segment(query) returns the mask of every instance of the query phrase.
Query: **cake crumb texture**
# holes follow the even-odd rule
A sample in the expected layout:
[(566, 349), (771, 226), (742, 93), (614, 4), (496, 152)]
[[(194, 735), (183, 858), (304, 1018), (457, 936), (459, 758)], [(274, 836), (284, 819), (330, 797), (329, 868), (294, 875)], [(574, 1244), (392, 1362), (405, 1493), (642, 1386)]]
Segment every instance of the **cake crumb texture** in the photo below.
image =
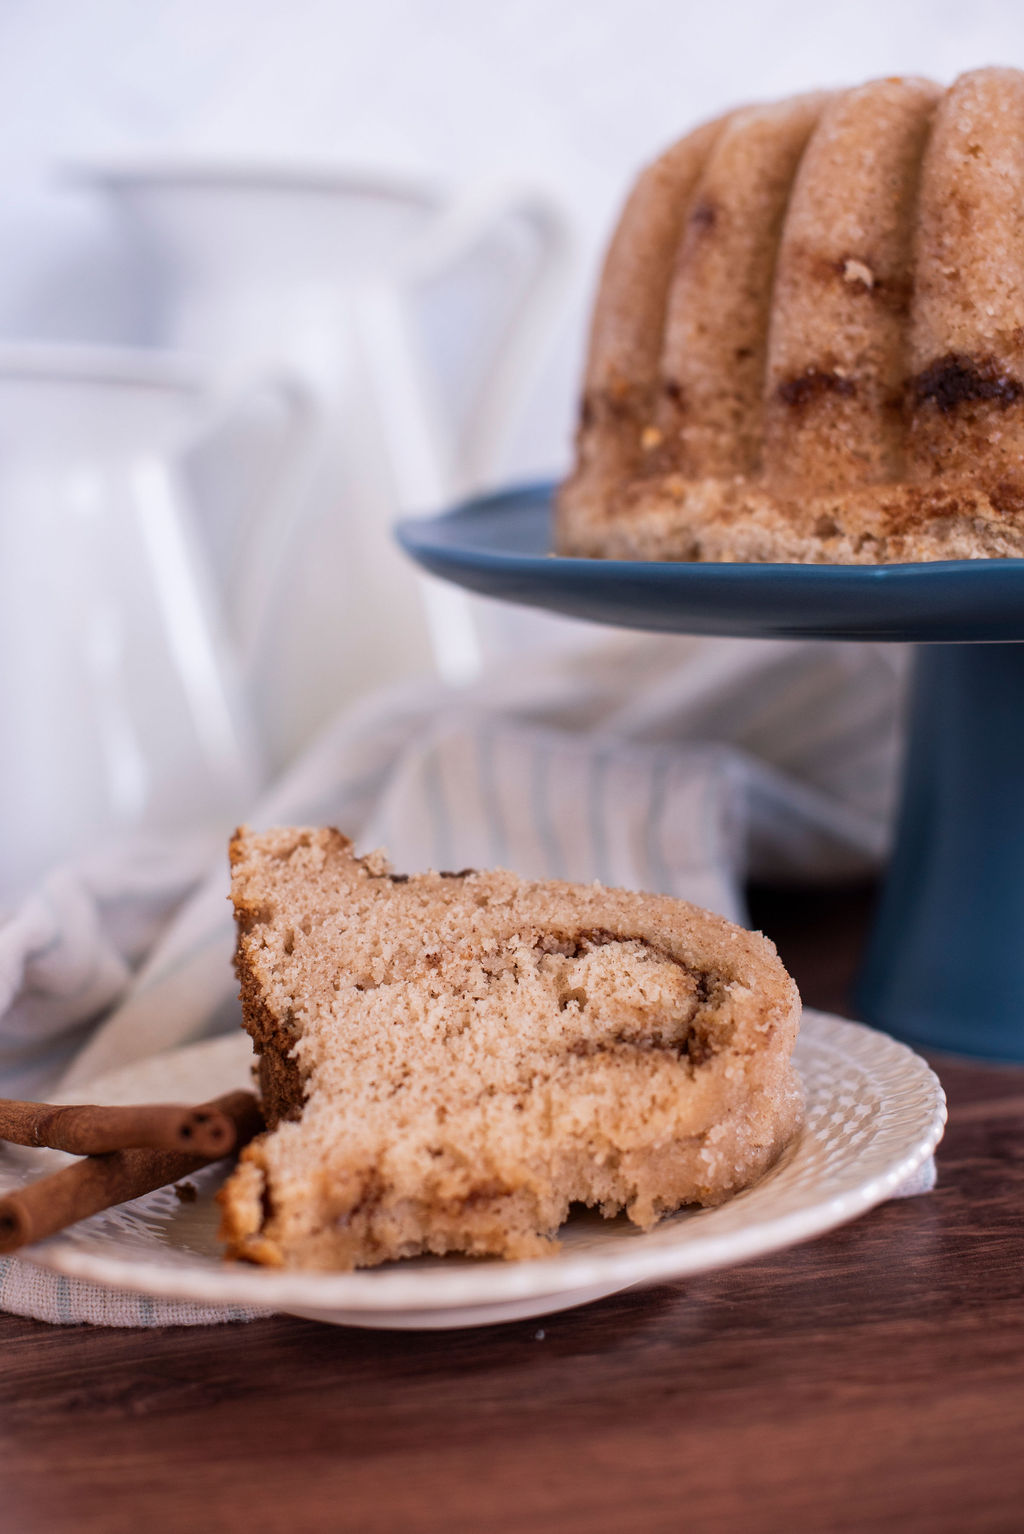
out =
[(594, 886), (525, 881), (506, 871), (395, 875), (380, 853), (360, 860), (345, 837), (333, 829), (280, 829), (261, 834), (238, 832), (231, 846), (232, 892), (238, 927), (237, 963), (245, 1023), (261, 1056), (259, 1073), (270, 1130), (247, 1147), (220, 1196), (229, 1255), (257, 1262), (313, 1269), (350, 1269), (423, 1253), (531, 1258), (548, 1254), (573, 1202), (593, 1206), (609, 1217), (623, 1210), (643, 1230), (683, 1204), (716, 1204), (756, 1179), (773, 1163), (800, 1123), (801, 1096), (791, 1059), (801, 1009), (797, 992), (769, 941), (677, 899)]

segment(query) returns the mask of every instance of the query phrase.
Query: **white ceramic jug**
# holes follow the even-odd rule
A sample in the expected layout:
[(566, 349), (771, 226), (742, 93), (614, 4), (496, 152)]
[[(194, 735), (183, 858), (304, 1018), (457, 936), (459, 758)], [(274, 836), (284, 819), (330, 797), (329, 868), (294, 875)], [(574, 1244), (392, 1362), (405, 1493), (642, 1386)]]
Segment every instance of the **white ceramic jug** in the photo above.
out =
[[(251, 675), (251, 700), (274, 766), (283, 765), (337, 706), (381, 681), (430, 669), (431, 657), (449, 679), (472, 674), (480, 658), (464, 595), (424, 582), (393, 546), (390, 529), (395, 513), (437, 508), (491, 478), (559, 306), (567, 269), (567, 238), (560, 218), (544, 197), (523, 188), (486, 187), (453, 202), (428, 187), (382, 177), (326, 169), (160, 159), (98, 164), (78, 169), (111, 195), (145, 253), (153, 281), (151, 341), (200, 354), (221, 370), (285, 365), (304, 381), (319, 404), (321, 427), (292, 523), (292, 537), (276, 544), (273, 587), (253, 602), (263, 636)], [(220, 519), (237, 522), (262, 471), (260, 457), (241, 431), (230, 450), (202, 463), (200, 483)]]
[(4, 744), (0, 769), (0, 901), (14, 898), (51, 865), (124, 833), (225, 828), (247, 809), (262, 773), (238, 686), (239, 658), (208, 565), (206, 543), (178, 469), (182, 454), (230, 413), (199, 367), (169, 356), (78, 347), (0, 347), (0, 728)]

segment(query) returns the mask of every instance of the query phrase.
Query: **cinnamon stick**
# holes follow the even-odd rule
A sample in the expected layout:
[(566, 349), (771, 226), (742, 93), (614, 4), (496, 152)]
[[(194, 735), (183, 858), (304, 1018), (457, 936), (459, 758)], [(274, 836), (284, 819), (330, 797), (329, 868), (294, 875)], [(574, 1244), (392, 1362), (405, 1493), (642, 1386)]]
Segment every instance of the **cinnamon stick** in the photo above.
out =
[[(222, 1151), (200, 1155), (192, 1152), (129, 1148), (86, 1157), (52, 1175), (37, 1180), (0, 1198), (0, 1254), (5, 1254), (50, 1235), (86, 1217), (164, 1186), (221, 1157)], [(222, 1114), (228, 1119), (233, 1133), (233, 1149), (241, 1146), (264, 1128), (261, 1110), (253, 1094), (239, 1090), (201, 1106), (196, 1112)]]
[(25, 1146), (45, 1147), (80, 1155), (99, 1154), (127, 1148), (185, 1151), (208, 1157), (227, 1155), (235, 1145), (235, 1125), (229, 1115), (208, 1105), (197, 1107), (161, 1104), (123, 1106), (61, 1106), (0, 1098), (0, 1140)]

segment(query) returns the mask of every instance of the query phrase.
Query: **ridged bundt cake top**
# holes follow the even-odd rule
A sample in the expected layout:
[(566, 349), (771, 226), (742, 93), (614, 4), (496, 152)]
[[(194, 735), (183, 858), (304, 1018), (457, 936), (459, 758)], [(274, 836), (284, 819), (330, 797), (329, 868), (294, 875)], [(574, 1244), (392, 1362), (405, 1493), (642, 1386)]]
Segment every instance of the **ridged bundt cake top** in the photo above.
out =
[(633, 188), (609, 250), (595, 308), (574, 474), (559, 496), (558, 540), (565, 553), (643, 558), (870, 561), (1024, 555), (1024, 72), (987, 68), (964, 75), (948, 91), (920, 79), (887, 79), (854, 89), (741, 109), (696, 130), (649, 166)]

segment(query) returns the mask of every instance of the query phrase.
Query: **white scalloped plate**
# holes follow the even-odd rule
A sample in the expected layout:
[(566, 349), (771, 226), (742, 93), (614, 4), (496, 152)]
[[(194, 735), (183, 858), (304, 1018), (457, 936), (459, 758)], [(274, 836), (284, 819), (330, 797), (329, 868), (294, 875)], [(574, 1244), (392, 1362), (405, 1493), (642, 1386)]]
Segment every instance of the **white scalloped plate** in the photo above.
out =
[[(572, 1217), (562, 1233), (560, 1253), (550, 1258), (516, 1263), (455, 1258), (414, 1260), (358, 1272), (336, 1274), (291, 1272), (223, 1262), (217, 1239), (217, 1210), (212, 1197), (225, 1172), (217, 1166), (193, 1177), (201, 1196), (189, 1205), (168, 1188), (90, 1219), (33, 1248), (26, 1256), (41, 1267), (107, 1287), (211, 1306), (248, 1306), (312, 1317), (337, 1324), (396, 1329), (462, 1327), (557, 1312), (635, 1285), (687, 1276), (761, 1256), (844, 1224), (891, 1196), (919, 1170), (941, 1139), (946, 1113), (941, 1083), (923, 1060), (902, 1044), (861, 1025), (807, 1010), (795, 1055), (808, 1102), (805, 1128), (774, 1169), (756, 1185), (717, 1209), (683, 1211), (643, 1234), (622, 1217), (608, 1222), (589, 1212)], [(249, 1039), (241, 1035), (209, 1041), (127, 1068), (75, 1094), (78, 1101), (200, 1100), (249, 1082)], [(24, 1181), (26, 1161), (7, 1152), (0, 1159), (0, 1192)]]

